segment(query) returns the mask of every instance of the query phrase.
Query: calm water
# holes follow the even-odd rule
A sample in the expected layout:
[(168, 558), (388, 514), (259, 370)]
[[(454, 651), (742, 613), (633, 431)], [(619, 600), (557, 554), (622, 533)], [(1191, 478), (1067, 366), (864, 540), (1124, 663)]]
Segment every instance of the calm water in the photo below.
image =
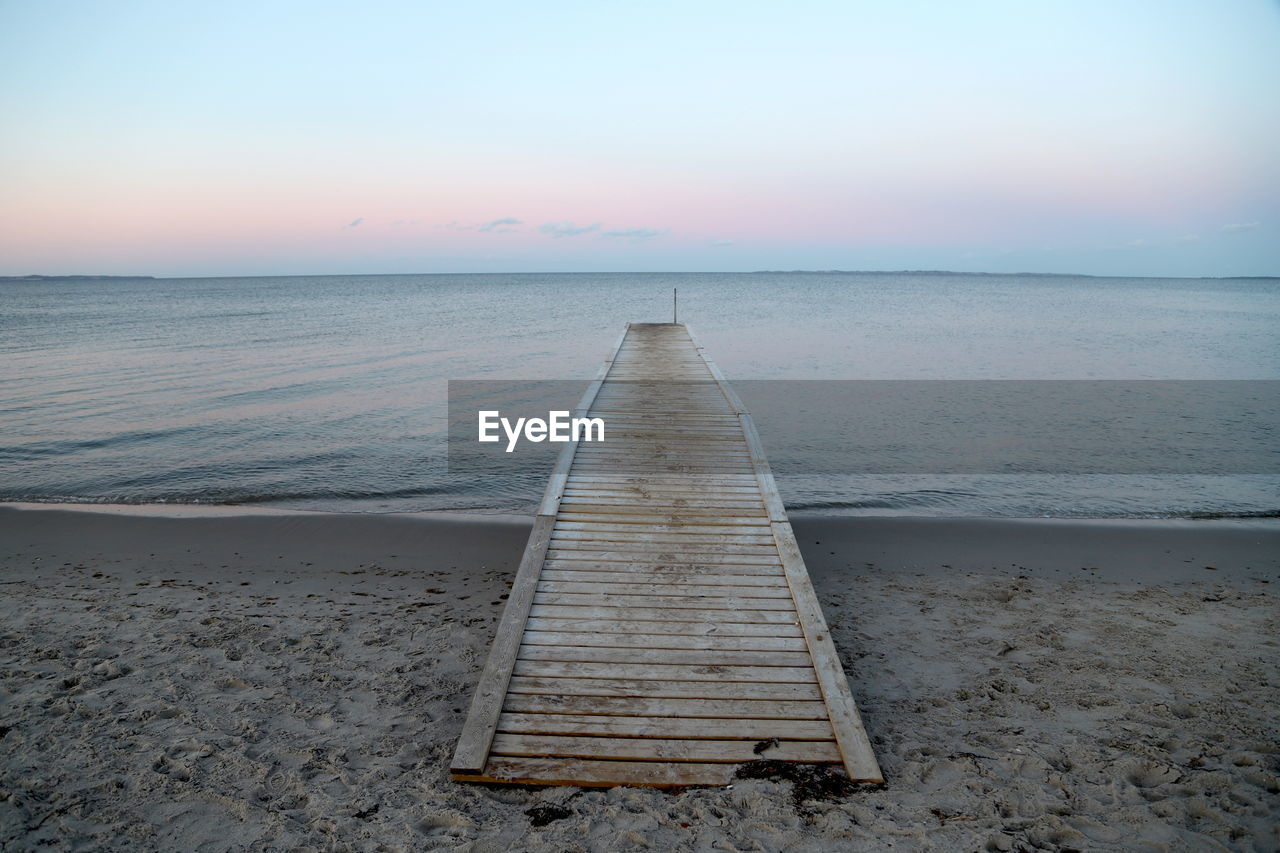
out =
[[(929, 275), (757, 273), (299, 277), (0, 284), (0, 500), (107, 502), (262, 503), (288, 507), (374, 511), (454, 509), (529, 513), (540, 495), (545, 472), (502, 480), (449, 475), (444, 456), (446, 379), (569, 379), (591, 377), (627, 321), (669, 321), (671, 288), (680, 287), (681, 319), (689, 321), (731, 379), (1280, 379), (1280, 282), (1272, 280), (1188, 280)], [(804, 473), (777, 470), (783, 495), (791, 508), (862, 514), (1116, 516), (1273, 513), (1280, 505), (1280, 478), (1273, 476), (857, 476), (807, 467)]]

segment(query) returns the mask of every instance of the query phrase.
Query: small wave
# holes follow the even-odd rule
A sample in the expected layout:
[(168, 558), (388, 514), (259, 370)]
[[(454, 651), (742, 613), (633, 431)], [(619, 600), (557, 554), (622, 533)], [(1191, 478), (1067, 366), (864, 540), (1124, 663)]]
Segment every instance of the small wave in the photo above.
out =
[(846, 501), (836, 500), (803, 500), (796, 502), (787, 502), (787, 508), (795, 510), (838, 509), (906, 509), (909, 505), (905, 503), (883, 500), (850, 500)]
[(230, 505), (257, 504), (292, 501), (357, 501), (403, 499), (449, 493), (449, 489), (424, 486), (390, 490), (320, 490), (264, 493), (227, 491), (209, 492), (191, 495), (157, 494), (153, 495), (123, 494), (110, 494), (97, 496), (0, 493), (0, 501), (30, 503), (69, 504), (112, 504), (135, 505), (161, 504), (184, 505)]
[(301, 491), (245, 495), (220, 499), (219, 503), (232, 504), (263, 503), (267, 502), (313, 500), (377, 500), (411, 498), (446, 493), (452, 490), (439, 487), (420, 486), (389, 490), (375, 490)]
[(1197, 512), (1189, 513), (1182, 517), (1194, 519), (1205, 519), (1209, 520), (1218, 519), (1265, 519), (1280, 518), (1280, 509), (1273, 509), (1269, 510), (1230, 512)]
[(16, 446), (0, 446), (0, 458), (12, 461), (34, 461), (53, 457), (73, 455), (81, 452), (128, 447), (200, 432), (204, 428), (195, 426), (187, 426), (158, 430), (140, 430), (89, 439), (45, 441)]
[(929, 488), (889, 494), (867, 495), (860, 498), (842, 499), (800, 498), (786, 501), (789, 508), (800, 510), (884, 510), (897, 511), (920, 510), (972, 510), (975, 506), (975, 499), (982, 496), (978, 493), (960, 490), (933, 489)]

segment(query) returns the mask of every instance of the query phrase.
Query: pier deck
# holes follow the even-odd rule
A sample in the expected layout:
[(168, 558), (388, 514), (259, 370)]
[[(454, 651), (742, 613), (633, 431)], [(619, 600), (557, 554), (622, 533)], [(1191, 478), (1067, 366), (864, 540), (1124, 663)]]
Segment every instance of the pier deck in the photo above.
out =
[(450, 768), (454, 780), (540, 784), (681, 786), (728, 784), (741, 762), (763, 759), (841, 765), (854, 781), (882, 779), (749, 413), (683, 324), (631, 324), (574, 414), (604, 418), (605, 441), (567, 444), (553, 471)]

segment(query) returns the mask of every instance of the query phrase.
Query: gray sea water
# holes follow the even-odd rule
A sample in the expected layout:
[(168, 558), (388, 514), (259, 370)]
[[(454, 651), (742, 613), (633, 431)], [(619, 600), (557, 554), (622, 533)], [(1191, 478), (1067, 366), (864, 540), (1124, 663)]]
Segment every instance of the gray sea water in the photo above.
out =
[[(576, 379), (592, 377), (627, 321), (669, 321), (673, 288), (680, 288), (680, 310), (730, 380), (767, 379), (1280, 379), (1280, 281), (849, 273), (671, 274), (426, 275), (14, 282), (0, 284), (0, 500), (146, 503), (259, 504), (310, 509), (382, 512), (436, 510), (530, 513), (541, 495), (545, 470), (503, 478), (471, 476), (446, 466), (446, 384), (450, 379)], [(803, 455), (802, 441), (774, 458), (783, 498), (792, 509), (851, 514), (1050, 516), (1268, 515), (1280, 510), (1280, 477), (1273, 475), (951, 474), (860, 474)]]

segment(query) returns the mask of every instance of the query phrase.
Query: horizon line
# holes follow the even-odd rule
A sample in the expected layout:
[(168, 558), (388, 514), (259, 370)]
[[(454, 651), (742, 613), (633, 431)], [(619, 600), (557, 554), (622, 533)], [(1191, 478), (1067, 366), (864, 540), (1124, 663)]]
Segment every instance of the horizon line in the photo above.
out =
[(187, 275), (115, 274), (55, 274), (33, 273), (17, 275), (0, 275), (0, 282), (13, 283), (59, 280), (102, 281), (117, 280), (185, 280), (208, 279), (364, 277), (535, 275), (749, 275), (934, 275), (1012, 277), (1037, 277), (1115, 279), (1235, 280), (1254, 279), (1280, 279), (1280, 275), (1267, 274), (1245, 275), (1159, 275), (1144, 274), (1122, 275), (1026, 271), (1004, 272), (932, 269), (761, 269), (757, 270), (656, 270), (634, 271), (604, 270), (552, 271), (535, 270), (517, 271), (415, 272), (370, 273), (366, 272)]

